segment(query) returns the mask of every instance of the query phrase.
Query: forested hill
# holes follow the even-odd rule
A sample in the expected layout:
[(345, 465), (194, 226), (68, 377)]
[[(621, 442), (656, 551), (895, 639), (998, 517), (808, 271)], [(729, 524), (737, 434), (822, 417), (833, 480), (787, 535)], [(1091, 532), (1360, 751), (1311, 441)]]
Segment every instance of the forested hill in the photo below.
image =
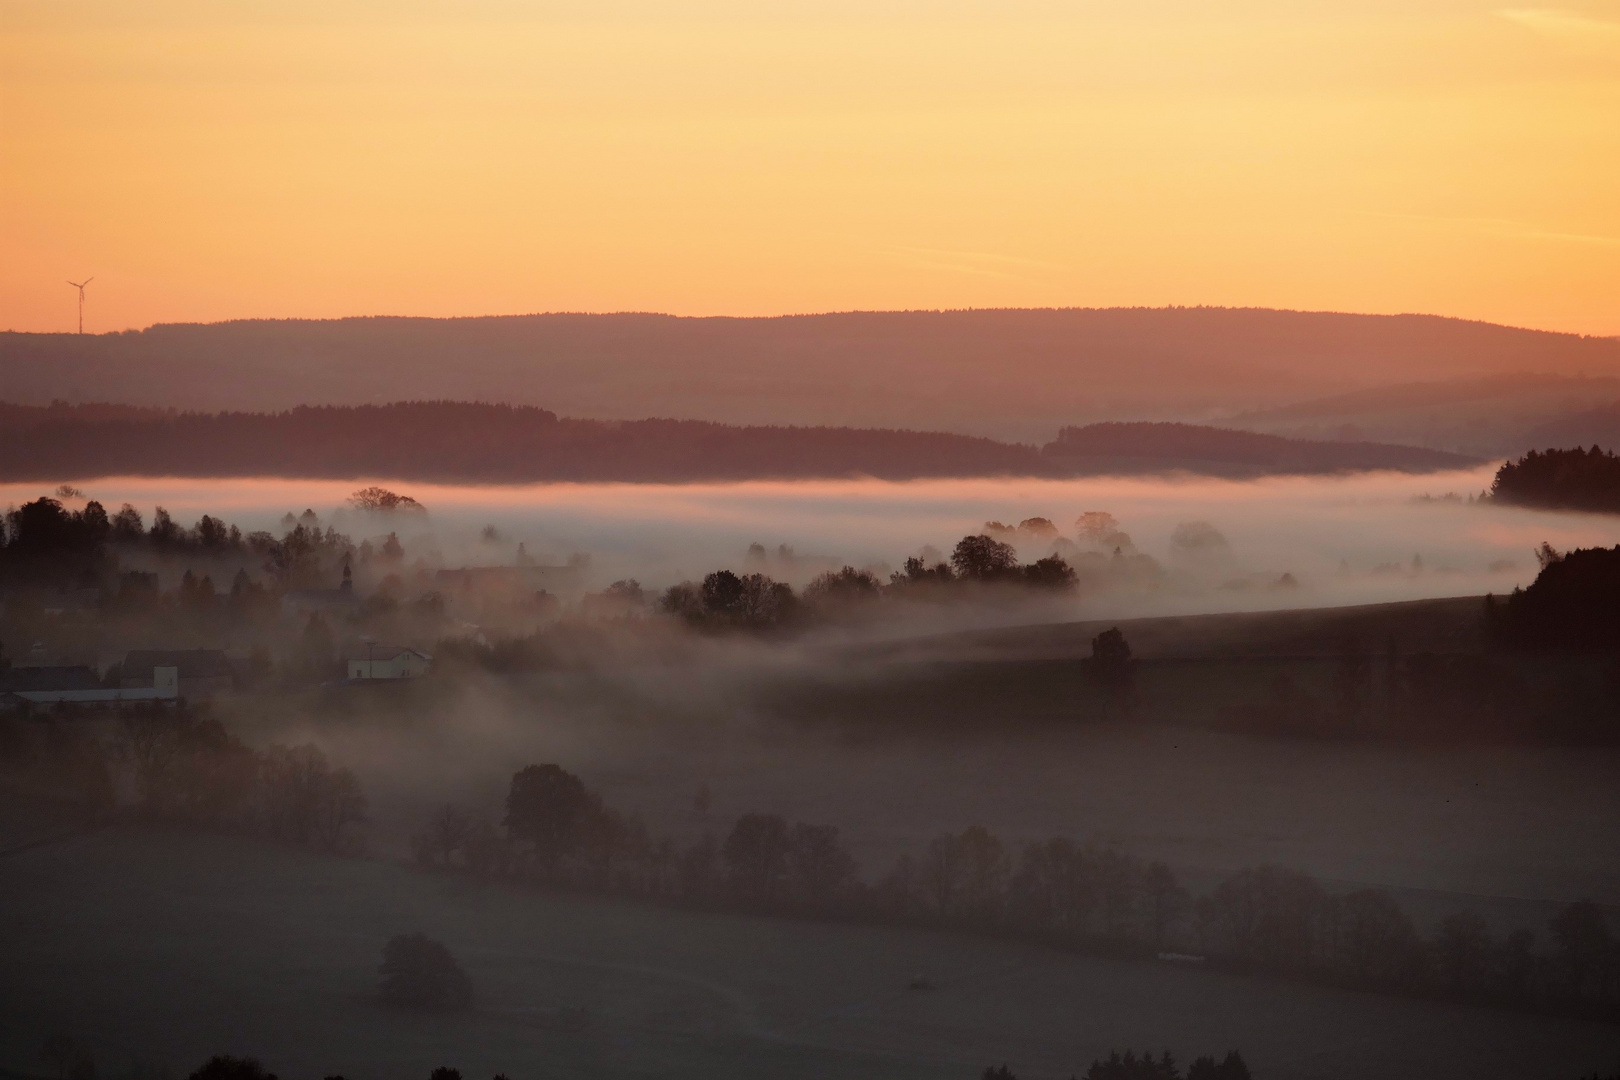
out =
[(0, 333), (0, 401), (108, 401), (206, 411), (261, 410), (402, 400), (472, 399), (549, 407), (567, 415), (621, 420), (663, 415), (736, 424), (823, 425), (958, 431), (1017, 441), (1043, 440), (1062, 425), (1145, 416), (1205, 423), (1215, 416), (1396, 383), (1518, 373), (1620, 375), (1620, 342), (1425, 316), (1378, 316), (1243, 309), (1181, 308), (865, 312), (766, 318), (681, 318), (654, 314), (546, 315), (459, 319), (361, 318), (324, 321), (245, 321), (206, 325), (158, 325), (142, 331), (97, 335)]
[(1049, 470), (1059, 472), (1127, 474), (1158, 471), (1170, 466), (1206, 474), (1239, 477), (1275, 474), (1317, 474), (1356, 470), (1432, 471), (1478, 463), (1477, 459), (1441, 451), (1405, 446), (1366, 442), (1314, 441), (1229, 429), (1174, 423), (1102, 423), (1061, 429), (1056, 439), (1041, 449)]
[(892, 479), (988, 476), (1066, 476), (1182, 470), (1224, 476), (1335, 472), (1382, 468), (1421, 472), (1472, 465), (1474, 460), (1433, 450), (1362, 443), (1317, 443), (1179, 424), (1108, 424), (1066, 431), (1045, 448), (948, 433), (824, 427), (749, 427), (657, 419), (630, 422), (566, 419), (536, 407), (446, 402), (420, 402), (358, 407), (303, 407), (280, 413), (190, 413), (107, 405), (33, 407), (0, 404), (0, 481), (59, 481), (109, 475), (266, 476), (343, 479), (377, 477), (453, 482), (624, 481), (653, 482), (864, 476)]

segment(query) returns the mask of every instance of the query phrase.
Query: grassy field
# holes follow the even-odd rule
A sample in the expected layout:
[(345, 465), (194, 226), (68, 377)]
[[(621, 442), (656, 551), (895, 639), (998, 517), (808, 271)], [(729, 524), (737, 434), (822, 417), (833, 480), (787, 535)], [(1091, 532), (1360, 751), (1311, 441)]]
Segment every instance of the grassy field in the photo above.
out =
[[(536, 680), (518, 687), (496, 680), (468, 686), (464, 697), (422, 714), (394, 711), (324, 718), (256, 733), (255, 739), (315, 739), (359, 773), (374, 804), (373, 846), (379, 851), (406, 854), (405, 838), (440, 802), (453, 801), (497, 821), (512, 773), (526, 764), (552, 761), (577, 772), (615, 807), (642, 814), (652, 830), (690, 841), (706, 831), (723, 833), (741, 813), (766, 812), (839, 827), (870, 877), (942, 833), (982, 824), (1015, 847), (1058, 834), (1168, 862), (1198, 887), (1244, 866), (1273, 862), (1337, 881), (1456, 896), (1433, 910), (1520, 905), (1499, 926), (1528, 925), (1544, 938), (1550, 906), (1584, 898), (1620, 904), (1620, 865), (1603, 853), (1620, 850), (1620, 747), (1458, 746), (1277, 738), (1138, 720), (1105, 722), (1079, 715), (1031, 723), (1028, 702), (1015, 695), (960, 696), (952, 706), (973, 712), (975, 725), (896, 725), (886, 712), (871, 723), (771, 722), (736, 685), (701, 671), (668, 668), (624, 677), (588, 673)], [(825, 693), (805, 695), (805, 708), (829, 715), (863, 696), (824, 681)], [(713, 810), (696, 814), (692, 797), (701, 784), (712, 790)], [(871, 693), (897, 695), (892, 683)]]
[[(1105, 961), (1020, 945), (908, 930), (830, 925), (674, 911), (614, 901), (552, 896), (424, 875), (386, 862), (333, 859), (229, 838), (113, 828), (0, 856), (0, 1068), (38, 1073), (38, 1046), (51, 1031), (66, 1030), (97, 1053), (102, 1077), (117, 1077), (136, 1059), (184, 1072), (213, 1051), (251, 1052), (289, 1080), (339, 1073), (358, 1080), (424, 1077), (436, 1064), (457, 1064), (471, 1079), (503, 1071), (517, 1080), (546, 1077), (976, 1078), (984, 1064), (1006, 1061), (1025, 1079), (1065, 1078), (1113, 1046), (1166, 1046), (1183, 1058), (1239, 1046), (1262, 1080), (1302, 1078), (1570, 1078), (1620, 1061), (1620, 1028), (1252, 979), (1152, 962)], [(477, 1008), (466, 1015), (424, 1018), (387, 1012), (372, 1001), (380, 946), (391, 933), (413, 929), (442, 938), (462, 960), (478, 990)], [(933, 991), (906, 989), (917, 974), (935, 983)]]
[[(1159, 963), (1100, 960), (1006, 942), (917, 931), (727, 916), (509, 889), (419, 873), (399, 865), (410, 832), (446, 801), (496, 821), (513, 771), (533, 762), (558, 761), (653, 830), (687, 842), (756, 810), (839, 827), (869, 881), (940, 833), (984, 824), (1012, 846), (1058, 834), (1169, 862), (1195, 892), (1240, 867), (1271, 862), (1311, 872), (1331, 888), (1387, 887), (1426, 929), (1456, 909), (1476, 909), (1501, 930), (1528, 925), (1545, 947), (1547, 918), (1572, 899), (1620, 903), (1620, 748), (1275, 737), (1211, 728), (1194, 714), (1289, 670), (1313, 688), (1330, 678), (1334, 649), (1394, 633), (1469, 648), (1477, 600), (1126, 624), (1144, 662), (1144, 700), (1136, 716), (1104, 718), (1078, 664), (1098, 626), (1039, 627), (917, 640), (856, 654), (709, 642), (685, 659), (513, 676), (471, 674), (339, 701), (247, 696), (221, 706), (230, 725), (255, 745), (311, 739), (359, 774), (372, 803), (371, 861), (327, 858), (250, 841), (121, 827), (90, 831), (37, 805), (0, 799), (0, 1070), (39, 1074), (42, 1039), (64, 1029), (96, 1051), (102, 1080), (122, 1080), (134, 1060), (166, 1064), (180, 1076), (214, 1051), (253, 1052), (289, 1080), (341, 1073), (355, 1080), (408, 1080), (444, 1063), (484, 1077), (976, 1078), (986, 1064), (1008, 1062), (1023, 1080), (1063, 1080), (1115, 1046), (1169, 1048), (1182, 1058), (1241, 1047), (1261, 1080), (1289, 1078), (1572, 1079), (1620, 1064), (1620, 1027), (1348, 992)], [(401, 1017), (372, 1000), (380, 949), (388, 935), (416, 929), (444, 940), (467, 966), (480, 995), (475, 1011), (456, 1017)], [(714, 797), (707, 812), (693, 805), (700, 784)], [(919, 974), (936, 989), (907, 990)]]
[(1303, 656), (1333, 655), (1352, 645), (1378, 653), (1392, 640), (1405, 650), (1464, 651), (1481, 647), (1483, 597), (1460, 597), (1328, 608), (1308, 608), (1019, 626), (912, 637), (848, 654), (862, 660), (1005, 660), (1070, 659), (1088, 656), (1093, 636), (1112, 627), (1119, 627), (1131, 643), (1136, 656), (1144, 659)]

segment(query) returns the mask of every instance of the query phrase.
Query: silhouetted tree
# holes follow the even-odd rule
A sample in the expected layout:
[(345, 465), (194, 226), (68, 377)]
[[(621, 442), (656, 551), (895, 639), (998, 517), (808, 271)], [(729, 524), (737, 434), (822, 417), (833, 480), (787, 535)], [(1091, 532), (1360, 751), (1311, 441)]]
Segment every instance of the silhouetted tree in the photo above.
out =
[(1549, 929), (1557, 950), (1554, 959), (1558, 972), (1561, 992), (1570, 999), (1600, 1000), (1607, 994), (1613, 974), (1614, 960), (1614, 945), (1601, 909), (1593, 901), (1580, 901), (1567, 906), (1549, 922)]
[(1095, 869), (1086, 855), (1067, 839), (1053, 838), (1025, 848), (1009, 886), (1009, 900), (1014, 917), (1022, 925), (1068, 938), (1083, 938), (1092, 932), (1093, 914), (1099, 901)]
[(1131, 1049), (1122, 1054), (1115, 1050), (1108, 1058), (1094, 1060), (1084, 1075), (1084, 1080), (1181, 1080), (1180, 1073), (1171, 1054), (1166, 1050), (1157, 1061), (1149, 1052), (1138, 1058)]
[(704, 611), (711, 614), (735, 616), (741, 613), (744, 595), (744, 586), (741, 578), (730, 570), (722, 570), (707, 575), (702, 583), (701, 596)]
[(1297, 871), (1269, 866), (1244, 869), (1221, 883), (1196, 905), (1207, 948), (1250, 963), (1281, 970), (1297, 971), (1310, 969), (1317, 956), (1321, 930), (1328, 906), (1326, 894), (1312, 878)]
[(449, 866), (456, 853), (463, 850), (473, 832), (473, 825), (464, 812), (452, 805), (445, 805), (433, 814), (426, 829), (412, 838), (412, 845), (418, 861), (429, 866)]
[(701, 585), (682, 583), (667, 590), (660, 602), (661, 609), (696, 626), (718, 629), (733, 628), (764, 630), (779, 627), (791, 623), (798, 611), (798, 600), (790, 586), (758, 573), (739, 576), (727, 569), (708, 574)]
[(385, 945), (379, 972), (382, 976), (380, 995), (385, 1003), (404, 1008), (441, 1010), (464, 1009), (472, 1000), (472, 988), (467, 976), (444, 945), (419, 933), (392, 937)]
[(93, 500), (78, 512), (68, 512), (57, 499), (43, 497), (6, 512), (0, 535), (0, 585), (8, 581), (57, 587), (93, 587), (112, 573), (113, 561), (105, 546), (111, 530), (103, 507)]
[(506, 804), (505, 826), (514, 838), (528, 844), (535, 859), (546, 873), (554, 873), (562, 859), (578, 850), (588, 820), (600, 810), (600, 799), (589, 791), (580, 779), (555, 764), (530, 765), (513, 776)]
[(922, 558), (914, 556), (906, 558), (902, 571), (895, 572), (890, 575), (890, 584), (893, 588), (948, 585), (957, 579), (950, 564), (941, 561), (930, 565)]
[(1402, 986), (1418, 977), (1422, 959), (1417, 932), (1410, 919), (1386, 892), (1363, 888), (1336, 899), (1332, 906), (1333, 939), (1336, 950), (1334, 961), (1338, 968), (1360, 982)]
[(188, 1080), (277, 1080), (275, 1074), (267, 1072), (257, 1059), (249, 1057), (237, 1057), (229, 1055), (215, 1055), (189, 1075)]
[(984, 827), (975, 825), (958, 834), (947, 834), (930, 841), (919, 869), (919, 882), (935, 913), (943, 917), (962, 918), (977, 922), (991, 921), (999, 915), (1009, 874), (1009, 862), (1002, 843)]
[(1077, 585), (1077, 578), (1075, 572), (1061, 556), (1052, 555), (1043, 558), (1023, 568), (1024, 580), (1034, 588), (1056, 592), (1072, 591)]
[(1524, 589), (1516, 589), (1502, 605), (1487, 603), (1487, 621), (1495, 640), (1514, 649), (1589, 652), (1620, 647), (1620, 546), (1610, 549), (1597, 548), (1573, 550), (1545, 561), (1533, 584)]
[(856, 880), (857, 870), (855, 859), (842, 844), (836, 827), (796, 823), (791, 828), (788, 838), (787, 865), (790, 890), (796, 898), (815, 907), (826, 907)]
[(1093, 640), (1091, 655), (1085, 666), (1086, 675), (1103, 690), (1110, 707), (1127, 707), (1135, 679), (1135, 664), (1130, 646), (1119, 628), (1115, 627), (1098, 634)]
[(679, 891), (682, 897), (690, 901), (705, 901), (716, 895), (719, 879), (719, 849), (713, 837), (706, 832), (698, 841), (681, 853), (676, 872)]
[(347, 827), (366, 821), (367, 801), (355, 775), (346, 768), (333, 769), (323, 753), (311, 744), (294, 747), (270, 746), (261, 755), (260, 773), (264, 821), (272, 835), (301, 844), (312, 844), (334, 851), (342, 846)]
[(957, 574), (962, 578), (984, 582), (1004, 579), (1018, 568), (1017, 553), (1013, 547), (982, 534), (963, 537), (956, 545), (951, 556), (951, 563)]
[(1434, 949), (1437, 971), (1441, 984), (1448, 992), (1458, 997), (1467, 998), (1479, 995), (1487, 990), (1494, 943), (1488, 926), (1480, 916), (1472, 912), (1453, 913), (1441, 922), (1434, 943)]
[(379, 486), (369, 486), (353, 493), (347, 501), (358, 510), (379, 513), (385, 513), (397, 511), (421, 511), (425, 508), (413, 498), (399, 494)]
[(1204, 1056), (1197, 1059), (1189, 1066), (1185, 1080), (1252, 1080), (1250, 1071), (1241, 1055), (1234, 1050), (1229, 1052), (1218, 1063), (1213, 1056)]
[(111, 520), (111, 538), (115, 543), (126, 544), (137, 542), (144, 538), (145, 532), (144, 522), (138, 510), (132, 504), (124, 503), (117, 514)]
[(1161, 948), (1170, 927), (1187, 909), (1189, 903), (1187, 891), (1180, 886), (1170, 868), (1162, 862), (1155, 862), (1148, 865), (1143, 873), (1142, 884), (1145, 902), (1147, 927), (1154, 947)]
[[(232, 818), (246, 809), (261, 778), (261, 759), (241, 741), (229, 733), (205, 705), (193, 706), (183, 701), (174, 706), (156, 703), (121, 710), (117, 745), (132, 766), (139, 809), (152, 817), (214, 825)], [(273, 782), (278, 778), (273, 771), (267, 779)]]
[(847, 565), (836, 571), (828, 571), (815, 578), (804, 590), (804, 598), (807, 602), (818, 605), (830, 605), (858, 603), (877, 599), (881, 594), (879, 583), (871, 573)]
[(506, 874), (512, 862), (512, 845), (508, 838), (489, 822), (481, 820), (473, 824), (462, 846), (464, 860), (468, 870), (475, 875), (486, 876), (498, 876)]
[(748, 814), (739, 818), (721, 849), (733, 891), (745, 902), (771, 904), (780, 898), (786, 882), (792, 845), (786, 821), (780, 815)]

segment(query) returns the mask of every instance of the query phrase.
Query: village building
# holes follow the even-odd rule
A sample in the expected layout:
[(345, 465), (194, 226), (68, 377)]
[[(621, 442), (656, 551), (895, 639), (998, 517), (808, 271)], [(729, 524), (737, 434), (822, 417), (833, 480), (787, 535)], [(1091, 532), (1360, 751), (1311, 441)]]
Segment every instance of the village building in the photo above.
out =
[(90, 667), (82, 665), (16, 667), (0, 670), (0, 708), (15, 709), (30, 706), (62, 703), (77, 704), (99, 704), (177, 699), (180, 695), (178, 670), (172, 667), (154, 668), (148, 681), (142, 685), (107, 686)]
[(373, 643), (362, 643), (350, 651), (346, 657), (347, 677), (351, 680), (392, 680), (416, 678), (426, 674), (431, 668), (432, 656), (414, 648)]
[(355, 613), (363, 604), (354, 591), (350, 567), (345, 562), (341, 586), (335, 589), (290, 590), (282, 595), (282, 610), (289, 615), (306, 617), (312, 614), (335, 615), (341, 616)]
[(172, 670), (175, 674), (177, 696), (193, 700), (209, 697), (232, 690), (235, 684), (235, 671), (224, 651), (216, 649), (195, 649), (191, 650), (136, 650), (128, 653), (121, 666), (121, 685), (128, 688), (158, 685), (165, 676), (158, 674)]

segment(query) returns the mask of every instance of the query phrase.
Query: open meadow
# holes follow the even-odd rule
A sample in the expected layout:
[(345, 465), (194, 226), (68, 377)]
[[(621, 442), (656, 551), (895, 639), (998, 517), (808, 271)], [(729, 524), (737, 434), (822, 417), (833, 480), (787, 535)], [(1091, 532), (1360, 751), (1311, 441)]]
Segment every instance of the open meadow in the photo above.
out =
[[(387, 862), (324, 857), (237, 839), (117, 827), (7, 854), (0, 862), (0, 933), (7, 970), (0, 982), (0, 1066), (38, 1074), (38, 1047), (52, 1031), (70, 1031), (114, 1077), (132, 1061), (182, 1072), (219, 1050), (256, 1054), (281, 1075), (377, 1078), (418, 1075), (450, 1063), (475, 1076), (503, 1072), (515, 1077), (704, 1077), (973, 1078), (990, 1062), (1010, 1062), (1021, 1077), (1065, 1078), (1114, 1046), (1167, 1047), (1184, 1059), (1237, 1046), (1265, 1080), (1360, 1077), (1427, 1080), (1574, 1076), (1612, 1063), (1620, 1052), (1620, 1030), (1608, 1025), (1364, 994), (1193, 969), (1166, 962), (1102, 960), (1021, 944), (919, 931), (709, 914), (485, 885), (412, 871)], [(418, 929), (447, 942), (472, 978), (478, 1001), (468, 1013), (431, 1016), (390, 1013), (374, 999), (380, 947), (389, 934)], [(932, 989), (907, 989), (920, 975)]]

